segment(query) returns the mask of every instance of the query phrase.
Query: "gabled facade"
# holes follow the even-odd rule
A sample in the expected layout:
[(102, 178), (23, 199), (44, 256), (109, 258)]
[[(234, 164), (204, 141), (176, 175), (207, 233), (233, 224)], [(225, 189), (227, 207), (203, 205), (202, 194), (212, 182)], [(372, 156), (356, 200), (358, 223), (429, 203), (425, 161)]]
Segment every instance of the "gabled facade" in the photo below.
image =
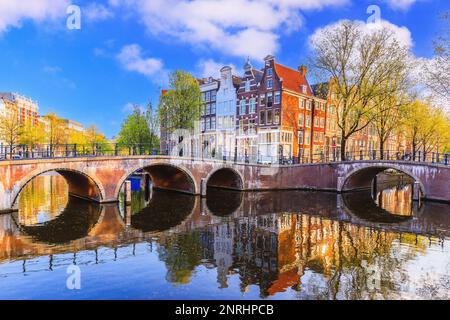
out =
[(247, 160), (253, 162), (257, 162), (258, 150), (258, 140), (257, 129), (259, 124), (258, 120), (259, 86), (263, 73), (259, 70), (253, 68), (249, 61), (247, 61), (244, 67), (244, 75), (241, 79), (237, 93), (236, 110), (236, 131), (237, 155), (239, 160)]
[(217, 93), (217, 99), (216, 103), (217, 107), (216, 112), (216, 151), (219, 159), (234, 159), (235, 147), (235, 131), (236, 111), (237, 91), (240, 85), (240, 79), (232, 74), (232, 67), (226, 66), (220, 70), (221, 74), (219, 86)]

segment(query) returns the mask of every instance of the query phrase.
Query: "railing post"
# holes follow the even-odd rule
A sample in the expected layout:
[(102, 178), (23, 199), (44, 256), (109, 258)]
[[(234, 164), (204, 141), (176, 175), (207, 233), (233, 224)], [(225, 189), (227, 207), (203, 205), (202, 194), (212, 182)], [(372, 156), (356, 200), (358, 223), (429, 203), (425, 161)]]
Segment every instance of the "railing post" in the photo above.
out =
[(421, 151), (418, 151), (418, 161), (421, 162)]
[(334, 149), (333, 152), (333, 162), (336, 162), (337, 149)]
[(432, 163), (435, 163), (435, 152), (432, 152)]
[(77, 144), (74, 144), (73, 147), (73, 155), (76, 159), (77, 155)]
[(448, 158), (449, 155), (447, 154), (445, 154), (444, 159), (444, 164), (447, 165), (448, 165), (449, 159), (448, 160), (449, 156)]
[(363, 151), (364, 150), (360, 149), (360, 161), (364, 160), (363, 159)]
[(115, 148), (114, 153), (115, 151), (115, 156), (118, 156), (118, 145), (119, 144), (115, 143)]

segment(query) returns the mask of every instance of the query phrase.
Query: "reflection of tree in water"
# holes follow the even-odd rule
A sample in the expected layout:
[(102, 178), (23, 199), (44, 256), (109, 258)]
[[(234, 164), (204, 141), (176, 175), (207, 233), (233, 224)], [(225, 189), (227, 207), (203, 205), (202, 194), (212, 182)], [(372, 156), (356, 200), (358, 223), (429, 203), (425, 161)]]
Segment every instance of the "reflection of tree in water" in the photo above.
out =
[(179, 193), (163, 191), (153, 191), (149, 205), (132, 215), (132, 227), (144, 232), (159, 231), (165, 231), (180, 224), (193, 211), (195, 204), (195, 197)]
[(167, 270), (166, 280), (174, 284), (186, 284), (190, 282), (195, 268), (200, 265), (205, 254), (204, 247), (208, 248), (208, 244), (201, 243), (205, 237), (199, 232), (192, 232), (192, 233), (181, 235), (176, 235), (160, 238), (160, 245), (157, 250), (160, 260), (165, 262)]
[(89, 231), (97, 222), (100, 216), (101, 208), (98, 204), (72, 197), (70, 197), (67, 205), (61, 213), (54, 219), (38, 225), (33, 225), (29, 226), (25, 225), (20, 226), (24, 233), (36, 240), (51, 244), (61, 244), (70, 242), (70, 241), (82, 238), (88, 235)]
[(36, 224), (43, 221), (38, 220), (51, 220), (58, 216), (67, 205), (68, 199), (68, 187), (64, 178), (60, 175), (55, 173), (39, 176), (30, 181), (23, 189), (20, 194), (19, 203), (19, 208), (18, 223), (28, 225)]

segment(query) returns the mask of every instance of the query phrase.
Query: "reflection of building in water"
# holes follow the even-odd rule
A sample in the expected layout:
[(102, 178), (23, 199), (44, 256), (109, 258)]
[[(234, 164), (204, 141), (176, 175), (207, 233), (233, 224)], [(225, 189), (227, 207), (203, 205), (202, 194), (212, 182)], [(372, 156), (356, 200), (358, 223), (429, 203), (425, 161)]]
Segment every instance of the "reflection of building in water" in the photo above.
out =
[(234, 236), (235, 230), (233, 222), (228, 222), (218, 225), (212, 227), (214, 231), (214, 259), (216, 264), (218, 277), (218, 281), (220, 285), (220, 288), (224, 288), (228, 287), (227, 280), (227, 276), (231, 267), (233, 263), (233, 256)]
[(49, 174), (36, 177), (26, 185), (20, 194), (19, 203), (19, 223), (23, 225), (31, 225), (45, 222), (53, 219), (61, 213), (61, 212), (66, 206), (68, 199), (68, 187), (64, 178), (58, 174)]
[(377, 205), (389, 212), (396, 215), (408, 216), (412, 215), (412, 185), (406, 185), (404, 186), (397, 186), (386, 188), (378, 193), (376, 201)]

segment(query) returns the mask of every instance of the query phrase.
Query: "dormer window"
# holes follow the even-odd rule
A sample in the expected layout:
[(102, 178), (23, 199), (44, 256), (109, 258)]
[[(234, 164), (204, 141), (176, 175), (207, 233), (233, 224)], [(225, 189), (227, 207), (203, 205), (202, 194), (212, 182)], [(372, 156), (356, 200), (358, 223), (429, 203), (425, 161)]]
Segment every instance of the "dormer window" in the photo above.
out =
[(307, 88), (306, 85), (301, 85), (301, 91), (302, 93), (306, 93), (307, 92)]

